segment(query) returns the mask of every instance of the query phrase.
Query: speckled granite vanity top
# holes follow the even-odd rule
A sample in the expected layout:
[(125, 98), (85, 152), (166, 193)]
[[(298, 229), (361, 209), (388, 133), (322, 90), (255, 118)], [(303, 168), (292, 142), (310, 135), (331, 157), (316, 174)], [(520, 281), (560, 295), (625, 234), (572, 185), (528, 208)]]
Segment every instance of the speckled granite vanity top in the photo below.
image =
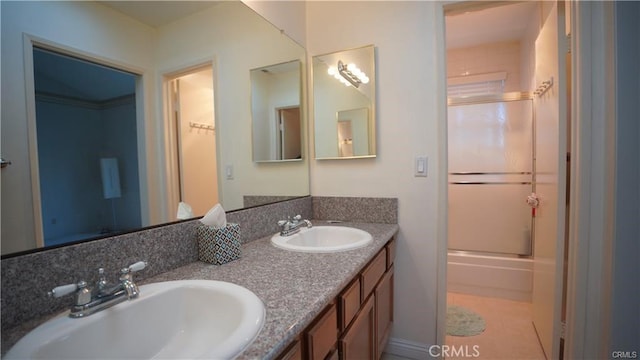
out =
[[(149, 279), (146, 283), (182, 279), (201, 279), (226, 281), (241, 285), (252, 291), (264, 302), (266, 310), (266, 319), (264, 327), (254, 342), (240, 355), (237, 359), (270, 359), (276, 356), (308, 325), (357, 273), (384, 245), (398, 230), (398, 226), (394, 224), (343, 223), (343, 225), (361, 229), (370, 232), (374, 242), (363, 248), (344, 252), (320, 254), (293, 252), (274, 247), (270, 242), (270, 236), (250, 242), (242, 247), (242, 258), (220, 266), (199, 262), (195, 262)], [(316, 221), (314, 225), (321, 225), (321, 221)]]
[[(231, 282), (245, 287), (253, 292), (264, 302), (266, 310), (266, 320), (263, 328), (254, 342), (240, 355), (237, 359), (271, 359), (278, 355), (324, 308), (384, 245), (398, 230), (398, 224), (345, 223), (330, 225), (349, 226), (367, 231), (372, 235), (373, 241), (370, 245), (355, 250), (328, 254), (293, 252), (274, 247), (270, 242), (270, 236), (253, 241), (242, 246), (242, 255), (240, 259), (220, 266), (197, 261), (147, 279), (139, 284), (173, 280), (192, 279), (217, 280)], [(3, 334), (3, 341), (10, 339), (15, 341), (35, 326), (32, 322), (20, 327), (12, 334)], [(315, 226), (327, 225), (321, 219), (313, 222)], [(48, 317), (37, 322), (46, 321)]]

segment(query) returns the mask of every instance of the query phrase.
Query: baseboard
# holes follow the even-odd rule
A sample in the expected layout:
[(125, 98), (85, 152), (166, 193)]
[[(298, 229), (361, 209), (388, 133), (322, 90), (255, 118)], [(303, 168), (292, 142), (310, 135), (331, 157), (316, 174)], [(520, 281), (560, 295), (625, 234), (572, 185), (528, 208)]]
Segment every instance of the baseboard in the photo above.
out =
[(418, 360), (422, 360), (431, 358), (428, 350), (430, 346), (427, 344), (422, 343), (414, 342), (407, 340), (396, 338), (390, 338), (384, 351), (385, 353), (398, 356), (405, 358)]

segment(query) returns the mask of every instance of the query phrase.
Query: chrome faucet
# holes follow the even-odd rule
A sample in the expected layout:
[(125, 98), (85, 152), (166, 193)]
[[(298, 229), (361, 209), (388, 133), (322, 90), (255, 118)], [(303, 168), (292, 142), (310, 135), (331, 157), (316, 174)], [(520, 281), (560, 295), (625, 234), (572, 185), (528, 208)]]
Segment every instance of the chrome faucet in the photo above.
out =
[(308, 228), (312, 228), (312, 223), (308, 220), (301, 218), (301, 215), (297, 215), (292, 218), (290, 217), (286, 220), (282, 220), (278, 221), (278, 225), (281, 227), (280, 236), (289, 236), (299, 232), (302, 227), (305, 226)]
[(47, 294), (52, 297), (59, 297), (71, 294), (75, 294), (75, 301), (73, 306), (71, 307), (69, 317), (74, 318), (85, 317), (120, 303), (126, 300), (134, 299), (139, 296), (139, 291), (138, 287), (133, 281), (132, 274), (145, 268), (148, 263), (140, 261), (120, 270), (120, 275), (119, 282), (113, 286), (109, 286), (105, 278), (103, 268), (98, 269), (99, 278), (93, 290), (88, 288), (87, 282), (83, 281), (73, 284), (58, 286)]

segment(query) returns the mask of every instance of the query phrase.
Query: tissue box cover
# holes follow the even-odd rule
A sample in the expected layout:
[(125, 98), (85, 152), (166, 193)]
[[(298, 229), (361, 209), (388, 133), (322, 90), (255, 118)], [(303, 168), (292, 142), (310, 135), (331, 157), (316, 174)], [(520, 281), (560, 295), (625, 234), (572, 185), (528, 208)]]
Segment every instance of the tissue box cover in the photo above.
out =
[(210, 226), (204, 225), (199, 226), (197, 231), (198, 245), (198, 252), (199, 260), (202, 261), (219, 265), (232, 261), (240, 257), (240, 231), (239, 224), (229, 223), (226, 227), (219, 229)]

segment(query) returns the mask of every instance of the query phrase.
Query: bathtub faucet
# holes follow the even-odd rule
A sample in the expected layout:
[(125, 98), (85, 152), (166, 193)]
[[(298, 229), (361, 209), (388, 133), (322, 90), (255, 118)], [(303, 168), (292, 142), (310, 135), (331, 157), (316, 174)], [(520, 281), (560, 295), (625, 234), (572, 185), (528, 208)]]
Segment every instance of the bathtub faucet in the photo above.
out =
[(59, 297), (71, 294), (75, 294), (75, 301), (73, 306), (71, 307), (69, 316), (72, 318), (78, 318), (85, 317), (120, 303), (126, 300), (134, 299), (139, 296), (139, 291), (138, 287), (133, 281), (132, 274), (145, 268), (148, 263), (141, 261), (133, 264), (120, 270), (120, 275), (119, 282), (110, 287), (105, 278), (103, 268), (98, 269), (99, 277), (98, 281), (93, 289), (89, 289), (87, 282), (83, 281), (73, 284), (58, 286), (47, 294), (52, 297)]

